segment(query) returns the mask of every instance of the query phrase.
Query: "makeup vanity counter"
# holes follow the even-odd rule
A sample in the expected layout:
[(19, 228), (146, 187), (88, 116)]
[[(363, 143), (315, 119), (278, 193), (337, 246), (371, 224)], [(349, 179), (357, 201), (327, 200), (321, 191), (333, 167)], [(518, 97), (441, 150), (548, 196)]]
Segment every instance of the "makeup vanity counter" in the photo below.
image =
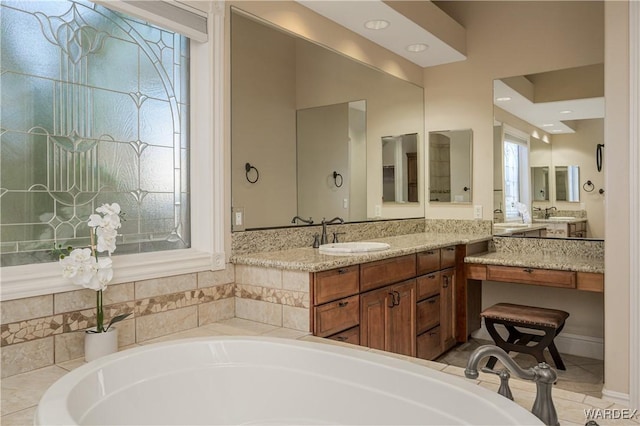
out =
[(470, 256), (465, 257), (465, 263), (472, 264), (492, 265), (525, 268), (538, 268), (542, 269), (594, 273), (604, 274), (604, 258), (590, 258), (580, 255), (560, 254), (549, 251), (544, 251), (540, 253), (530, 252), (525, 253), (493, 252)]

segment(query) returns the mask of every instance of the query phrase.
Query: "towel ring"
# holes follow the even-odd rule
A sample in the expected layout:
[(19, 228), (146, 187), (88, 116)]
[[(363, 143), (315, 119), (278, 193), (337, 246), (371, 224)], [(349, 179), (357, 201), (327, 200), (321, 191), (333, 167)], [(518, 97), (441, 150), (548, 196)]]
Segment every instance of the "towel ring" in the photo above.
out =
[[(333, 175), (334, 183), (336, 187), (342, 187), (343, 183), (343, 179), (342, 175), (335, 171), (334, 170)], [(340, 182), (338, 185), (338, 177)]]
[[(245, 174), (247, 181), (253, 184), (257, 182), (259, 179), (259, 173), (256, 167), (252, 166), (248, 161), (245, 165)], [(254, 180), (250, 179), (249, 174), (252, 169), (255, 171), (255, 175), (256, 175)]]
[(591, 180), (587, 180), (583, 185), (583, 190), (586, 192), (593, 192), (594, 188), (595, 189), (594, 185)]

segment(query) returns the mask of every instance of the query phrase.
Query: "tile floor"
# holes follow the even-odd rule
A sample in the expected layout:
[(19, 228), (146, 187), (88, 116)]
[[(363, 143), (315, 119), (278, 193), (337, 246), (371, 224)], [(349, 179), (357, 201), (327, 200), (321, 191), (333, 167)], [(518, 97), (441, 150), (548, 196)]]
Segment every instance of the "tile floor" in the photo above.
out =
[[(554, 388), (577, 392), (601, 399), (604, 379), (604, 361), (567, 354), (561, 354), (566, 370), (556, 370), (559, 378)], [(464, 368), (472, 352), (481, 345), (493, 343), (490, 341), (471, 339), (470, 341), (454, 348), (436, 360), (438, 362)], [(531, 356), (523, 354), (512, 353), (512, 357), (522, 368), (534, 367), (538, 362)], [(544, 351), (548, 364), (555, 367), (548, 351)], [(498, 361), (494, 369), (502, 368)], [(483, 360), (481, 366), (485, 365), (487, 361)]]
[[(5, 426), (33, 424), (33, 417), (40, 397), (48, 387), (68, 372), (84, 364), (83, 359), (76, 359), (37, 370), (1, 379), (1, 415), (0, 424)], [(227, 335), (257, 335), (308, 340), (329, 344), (346, 345), (342, 343), (312, 336), (302, 332), (234, 318), (194, 329), (154, 339), (143, 343), (148, 344), (182, 338)], [(555, 387), (553, 395), (561, 426), (583, 426), (586, 422), (584, 410), (595, 408), (600, 409), (622, 409), (626, 408), (590, 395)], [(468, 347), (459, 347), (450, 354), (449, 363), (433, 362), (405, 356), (392, 354), (357, 346), (348, 346), (361, 350), (368, 350), (395, 357), (457, 376), (464, 376), (464, 370), (453, 362), (455, 358), (462, 359), (464, 352), (474, 350), (469, 347), (478, 343), (474, 342)], [(511, 378), (510, 383), (516, 403), (530, 410), (535, 397), (535, 384)], [(497, 391), (499, 380), (496, 375), (480, 373), (479, 379), (473, 381), (480, 386)], [(610, 424), (636, 426), (640, 425), (640, 418), (630, 420), (598, 421), (601, 426)]]

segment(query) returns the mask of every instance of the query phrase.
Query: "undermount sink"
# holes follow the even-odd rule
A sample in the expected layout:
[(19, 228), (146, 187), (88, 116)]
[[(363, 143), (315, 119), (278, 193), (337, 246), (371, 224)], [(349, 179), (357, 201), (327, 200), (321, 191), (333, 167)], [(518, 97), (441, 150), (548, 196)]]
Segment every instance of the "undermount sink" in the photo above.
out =
[(528, 227), (531, 225), (527, 223), (511, 222), (507, 222), (505, 223), (494, 223), (493, 225), (494, 227), (509, 228), (523, 228)]
[(338, 254), (342, 255), (349, 254), (357, 254), (377, 251), (381, 251), (389, 249), (390, 245), (386, 243), (376, 242), (346, 242), (342, 243), (336, 243), (320, 245), (318, 250), (322, 253), (329, 254)]

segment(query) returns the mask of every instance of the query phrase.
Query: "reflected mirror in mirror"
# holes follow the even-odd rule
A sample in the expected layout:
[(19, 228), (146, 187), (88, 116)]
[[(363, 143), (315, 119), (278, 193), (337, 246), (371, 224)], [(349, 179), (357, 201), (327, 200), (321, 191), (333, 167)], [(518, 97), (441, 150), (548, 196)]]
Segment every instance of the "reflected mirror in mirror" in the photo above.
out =
[(531, 177), (533, 189), (533, 201), (549, 201), (549, 169), (548, 165), (543, 167), (531, 167)]
[(346, 222), (366, 218), (366, 101), (360, 101), (345, 103), (299, 110), (297, 114), (297, 189), (298, 215), (302, 217), (315, 217), (317, 223), (323, 218), (342, 217)]
[(417, 137), (416, 133), (397, 136), (387, 136), (382, 138), (382, 165), (383, 187), (383, 202), (395, 202), (399, 203), (410, 202), (418, 202), (418, 190)]
[(579, 179), (579, 166), (555, 166), (556, 201), (578, 202), (580, 201), (579, 192), (580, 194)]
[(472, 199), (471, 195), (472, 179), (472, 129), (453, 130), (429, 132), (429, 202), (471, 203)]
[[(349, 223), (380, 217), (386, 219), (397, 218), (424, 217), (424, 204), (419, 196), (417, 203), (403, 203), (401, 209), (394, 209), (393, 203), (382, 203), (382, 155), (381, 138), (387, 135), (400, 135), (417, 132), (417, 141), (424, 140), (424, 97), (422, 88), (373, 68), (281, 29), (232, 6), (231, 12), (231, 208), (244, 210), (244, 229), (289, 227), (294, 216), (313, 219), (316, 224), (324, 218), (339, 216)], [(247, 180), (245, 169), (246, 162), (259, 169), (259, 180), (253, 184)], [(313, 122), (321, 112), (337, 117), (339, 109), (341, 116), (323, 127)], [(417, 181), (422, 182), (421, 148), (418, 146)], [(357, 114), (363, 129), (355, 131), (352, 125)], [(318, 131), (312, 136), (307, 124)], [(338, 122), (342, 123), (340, 130), (334, 127)], [(309, 122), (301, 125), (300, 118)]]

